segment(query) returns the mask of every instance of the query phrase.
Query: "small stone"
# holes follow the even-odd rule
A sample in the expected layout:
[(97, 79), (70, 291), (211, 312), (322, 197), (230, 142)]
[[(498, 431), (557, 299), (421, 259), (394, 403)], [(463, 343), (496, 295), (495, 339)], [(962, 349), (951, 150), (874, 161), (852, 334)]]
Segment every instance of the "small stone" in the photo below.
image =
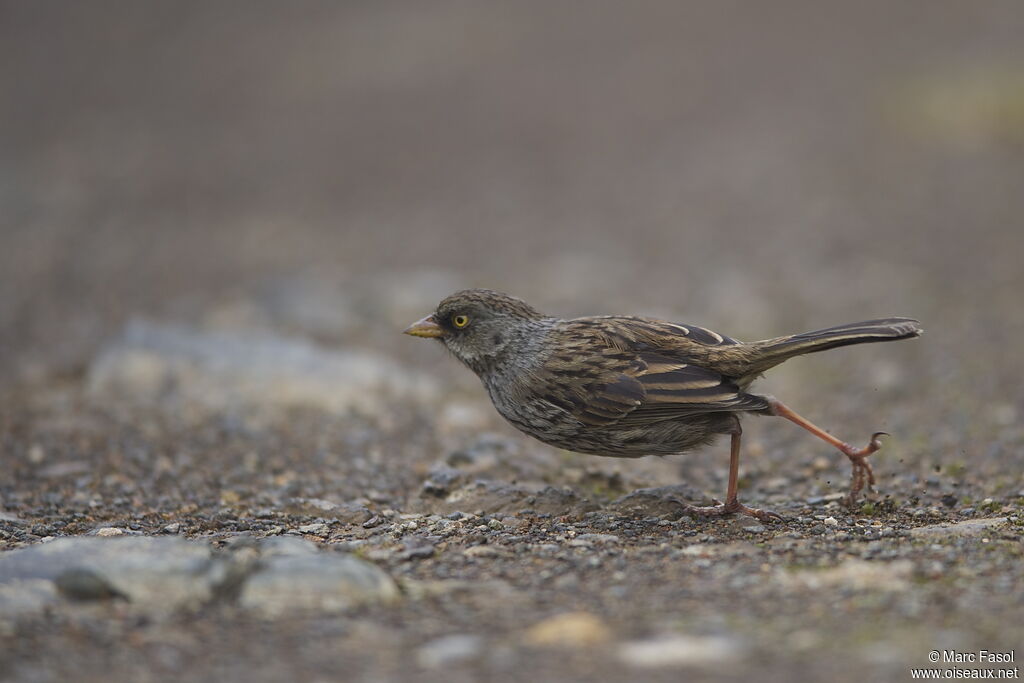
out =
[(741, 649), (735, 639), (725, 637), (713, 636), (708, 637), (680, 635), (668, 635), (651, 639), (624, 643), (618, 650), (619, 660), (628, 665), (640, 668), (653, 668), (701, 665), (719, 665), (739, 655)]
[(379, 515), (375, 515), (362, 523), (362, 527), (367, 529), (374, 528), (382, 524), (387, 520)]
[(462, 482), (465, 478), (465, 474), (460, 470), (444, 465), (441, 465), (433, 467), (421, 488), (424, 494), (438, 497), (446, 495), (450, 491)]
[(418, 649), (416, 655), (417, 663), (424, 668), (433, 669), (451, 665), (474, 658), (480, 653), (483, 647), (483, 641), (480, 636), (465, 634), (447, 636), (433, 640)]
[(618, 536), (610, 534), (590, 533), (586, 533), (576, 537), (575, 541), (581, 542), (587, 545), (599, 545), (620, 543), (620, 540)]
[(363, 524), (373, 517), (373, 513), (365, 506), (355, 503), (336, 503), (328, 500), (315, 498), (292, 498), (285, 507), (286, 511), (295, 514), (315, 516), (347, 524)]
[(467, 557), (489, 558), (503, 556), (509, 554), (507, 550), (499, 546), (483, 545), (478, 545), (465, 549), (462, 554)]
[(487, 524), (488, 528), (495, 531), (501, 531), (505, 528), (503, 523), (496, 519), (490, 519)]
[(167, 534), (178, 534), (181, 528), (181, 523), (176, 522), (167, 525), (162, 528), (162, 531)]
[(312, 523), (304, 525), (298, 527), (298, 531), (303, 534), (321, 536), (326, 536), (329, 532), (329, 526), (325, 523)]
[(838, 526), (839, 522), (835, 517), (828, 516), (823, 520), (823, 524), (834, 527)]
[(608, 641), (612, 634), (607, 625), (597, 616), (584, 612), (572, 612), (554, 616), (537, 623), (526, 632), (525, 639), (527, 643), (535, 646), (572, 648), (597, 645)]
[(104, 527), (97, 530), (96, 529), (95, 536), (106, 537), (120, 536), (126, 533), (122, 529), (114, 527)]
[(18, 525), (22, 526), (28, 523), (13, 514), (0, 510), (0, 523), (6, 523)]
[(421, 559), (425, 559), (433, 556), (435, 552), (435, 548), (432, 544), (421, 539), (409, 539), (405, 544), (404, 548), (399, 554), (399, 558), (404, 560)]
[(46, 454), (42, 446), (38, 444), (33, 444), (29, 449), (27, 455), (28, 460), (31, 464), (36, 465), (40, 464), (45, 460)]
[(90, 570), (82, 568), (74, 568), (66, 571), (56, 577), (55, 584), (59, 591), (68, 598), (81, 601), (112, 599), (116, 598), (127, 599), (125, 595), (112, 586), (101, 576)]

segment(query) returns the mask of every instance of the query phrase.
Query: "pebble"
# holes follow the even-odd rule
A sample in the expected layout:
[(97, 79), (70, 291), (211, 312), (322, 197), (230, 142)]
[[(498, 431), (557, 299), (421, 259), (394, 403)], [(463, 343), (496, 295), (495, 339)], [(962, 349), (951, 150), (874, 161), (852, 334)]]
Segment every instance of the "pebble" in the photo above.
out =
[(741, 648), (737, 640), (728, 637), (712, 636), (666, 635), (650, 639), (623, 643), (618, 650), (618, 658), (625, 664), (639, 668), (657, 668), (702, 665), (721, 665), (741, 655)]
[(25, 525), (28, 523), (16, 516), (10, 513), (0, 510), (0, 523), (8, 523), (18, 525)]
[(484, 642), (480, 636), (465, 634), (457, 634), (439, 638), (431, 641), (419, 648), (416, 653), (416, 661), (422, 668), (433, 669), (448, 666), (474, 658), (482, 651)]
[(598, 616), (585, 612), (571, 612), (550, 617), (539, 622), (526, 631), (524, 639), (530, 645), (549, 647), (562, 647), (571, 648), (598, 645), (606, 642), (611, 639), (611, 630)]

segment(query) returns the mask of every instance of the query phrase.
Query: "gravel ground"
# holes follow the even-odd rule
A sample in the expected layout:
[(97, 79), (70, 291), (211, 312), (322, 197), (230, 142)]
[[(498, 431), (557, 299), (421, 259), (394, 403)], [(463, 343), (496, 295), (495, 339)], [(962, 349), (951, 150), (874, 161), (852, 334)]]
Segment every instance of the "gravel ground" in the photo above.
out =
[[(1024, 487), (1022, 250), (1024, 246), (1024, 13), (1018, 3), (727, 3), (579, 6), (379, 3), (244, 4), (30, 3), (0, 5), (0, 74), (7, 96), (0, 112), (0, 231), (0, 679), (21, 681), (532, 680), (908, 680), (933, 650), (1022, 655)], [(927, 331), (919, 341), (838, 350), (786, 363), (758, 385), (854, 444), (878, 429), (893, 434), (875, 460), (878, 490), (852, 508), (841, 501), (850, 474), (844, 458), (782, 419), (748, 417), (740, 486), (746, 502), (783, 513), (785, 522), (690, 519), (672, 499), (700, 502), (725, 492), (727, 443), (682, 456), (622, 461), (558, 452), (517, 433), (495, 414), (477, 380), (435, 345), (398, 334), (444, 295), (465, 285), (504, 288), (555, 314), (639, 313), (703, 325), (746, 340), (887, 315), (918, 316)], [(954, 665), (1012, 669), (1018, 662)]]

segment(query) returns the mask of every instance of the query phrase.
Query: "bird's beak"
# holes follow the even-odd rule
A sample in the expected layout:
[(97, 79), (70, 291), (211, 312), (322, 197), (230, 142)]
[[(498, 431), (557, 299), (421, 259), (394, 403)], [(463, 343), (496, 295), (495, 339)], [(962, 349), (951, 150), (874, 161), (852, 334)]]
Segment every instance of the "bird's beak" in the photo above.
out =
[(440, 338), (443, 334), (443, 330), (437, 323), (432, 315), (428, 315), (405, 329), (403, 333), (413, 336), (428, 338)]

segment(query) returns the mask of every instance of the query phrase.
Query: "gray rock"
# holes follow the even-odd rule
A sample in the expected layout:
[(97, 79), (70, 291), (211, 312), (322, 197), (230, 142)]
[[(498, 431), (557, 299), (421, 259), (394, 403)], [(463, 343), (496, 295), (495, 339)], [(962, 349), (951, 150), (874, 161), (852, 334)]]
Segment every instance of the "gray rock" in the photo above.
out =
[(404, 560), (425, 559), (433, 556), (435, 552), (435, 547), (429, 540), (421, 538), (416, 537), (405, 540), (404, 544), (404, 548), (399, 554), (399, 558)]
[(15, 617), (27, 614), (38, 613), (50, 606), (59, 602), (60, 598), (53, 582), (42, 579), (13, 579), (9, 581), (0, 582), (0, 619)]
[(104, 577), (93, 570), (84, 568), (72, 568), (58, 575), (54, 582), (59, 592), (70, 599), (83, 601), (100, 600), (120, 598), (127, 599), (127, 597), (111, 585)]
[(937, 537), (975, 536), (991, 533), (998, 527), (1004, 524), (1009, 520), (1005, 517), (970, 519), (954, 523), (929, 525), (912, 529), (909, 533), (914, 537)]
[(209, 546), (174, 537), (150, 537), (116, 536), (111, 538), (91, 537), (60, 538), (50, 542), (8, 552), (0, 556), (0, 586), (22, 580), (42, 580), (54, 582), (66, 595), (79, 599), (91, 599), (120, 596), (137, 606), (147, 609), (171, 610), (183, 607), (194, 607), (210, 601), (216, 593), (223, 578), (223, 570), (214, 559)]
[(549, 486), (530, 487), (487, 480), (479, 480), (455, 490), (442, 499), (425, 498), (421, 500), (427, 511), (444, 515), (458, 511), (480, 511), (484, 514), (513, 513), (524, 509), (554, 515), (581, 514), (598, 509), (597, 504), (581, 497), (572, 489), (559, 489)]
[(682, 667), (683, 666), (721, 666), (723, 662), (734, 660), (742, 656), (743, 649), (740, 641), (733, 638), (720, 636), (694, 636), (680, 634), (676, 635), (666, 635), (645, 640), (624, 643), (620, 646), (618, 654), (621, 661), (630, 666), (640, 668)]
[(294, 514), (312, 515), (341, 522), (347, 524), (362, 524), (371, 518), (373, 514), (368, 508), (361, 504), (349, 502), (337, 503), (327, 500), (315, 498), (293, 498), (288, 501), (284, 507), (285, 511)]
[(430, 669), (439, 668), (474, 658), (483, 650), (483, 639), (479, 636), (467, 634), (459, 634), (439, 638), (427, 643), (418, 650), (416, 656), (418, 664), (422, 667)]
[(620, 542), (620, 538), (617, 535), (596, 533), (587, 533), (577, 535), (569, 545), (596, 545), (615, 544)]
[(27, 524), (27, 522), (12, 514), (4, 511), (0, 509), (0, 523), (5, 523), (22, 526)]
[(400, 598), (398, 587), (389, 575), (375, 565), (350, 555), (330, 553), (320, 553), (314, 556), (302, 555), (270, 557), (256, 573), (250, 576), (241, 587), (238, 599), (241, 606), (270, 617), (309, 612), (341, 612), (366, 603), (392, 603)]
[(457, 469), (441, 464), (432, 468), (427, 478), (422, 485), (422, 490), (424, 494), (439, 497), (448, 494), (451, 490), (464, 481), (465, 477), (465, 473)]
[(678, 485), (653, 488), (639, 489), (617, 499), (607, 507), (612, 511), (626, 514), (651, 516), (680, 515), (684, 509), (680, 503), (687, 503), (695, 501), (701, 501), (704, 497), (699, 492), (685, 485)]
[(397, 366), (393, 360), (366, 350), (327, 350), (304, 340), (264, 334), (216, 332), (137, 321), (129, 324), (119, 339), (102, 351), (88, 369), (88, 388), (94, 395), (139, 401), (162, 402), (171, 399), (218, 410), (233, 406), (282, 408), (292, 406), (308, 406), (339, 413), (351, 409), (373, 412), (385, 407), (388, 396), (425, 400), (435, 397), (435, 383), (422, 375)]
[(310, 524), (302, 525), (297, 528), (298, 531), (303, 534), (322, 536), (326, 535), (329, 531), (329, 526), (325, 523), (312, 523)]
[(289, 536), (274, 536), (260, 540), (257, 546), (260, 553), (260, 557), (264, 559), (276, 557), (316, 556), (320, 553), (318, 546), (312, 542), (301, 538)]

